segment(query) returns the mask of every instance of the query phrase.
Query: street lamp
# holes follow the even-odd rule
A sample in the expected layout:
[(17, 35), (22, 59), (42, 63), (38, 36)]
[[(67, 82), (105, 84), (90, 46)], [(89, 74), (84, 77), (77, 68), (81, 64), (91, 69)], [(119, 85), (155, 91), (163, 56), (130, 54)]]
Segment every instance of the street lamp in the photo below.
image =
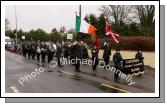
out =
[(15, 16), (16, 28), (16, 35), (15, 33), (16, 37), (16, 45), (18, 40), (17, 33), (17, 17), (16, 6), (15, 7)]

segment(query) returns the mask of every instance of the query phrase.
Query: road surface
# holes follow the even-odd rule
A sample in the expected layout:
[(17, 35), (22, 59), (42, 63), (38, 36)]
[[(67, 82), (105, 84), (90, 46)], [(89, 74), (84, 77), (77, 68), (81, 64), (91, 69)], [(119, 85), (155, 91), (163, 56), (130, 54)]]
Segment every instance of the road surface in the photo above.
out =
[[(135, 83), (131, 85), (128, 85), (127, 81), (121, 79), (117, 81), (114, 81), (114, 76), (112, 72), (110, 71), (99, 68), (97, 68), (97, 71), (92, 71), (91, 66), (89, 65), (81, 65), (81, 72), (75, 72), (74, 70), (74, 66), (70, 65), (66, 65), (63, 67), (57, 67), (51, 68), (48, 66), (43, 67), (36, 62), (36, 60), (32, 60), (24, 57), (23, 56), (6, 51), (5, 54), (5, 92), (8, 93), (129, 93), (127, 92), (136, 93), (154, 93), (155, 85), (154, 81), (155, 75), (154, 70), (150, 70), (146, 69), (144, 75), (140, 77), (135, 76), (132, 78)], [(48, 72), (48, 70), (53, 70), (53, 72)], [(43, 69), (38, 69), (40, 68), (45, 68)]]

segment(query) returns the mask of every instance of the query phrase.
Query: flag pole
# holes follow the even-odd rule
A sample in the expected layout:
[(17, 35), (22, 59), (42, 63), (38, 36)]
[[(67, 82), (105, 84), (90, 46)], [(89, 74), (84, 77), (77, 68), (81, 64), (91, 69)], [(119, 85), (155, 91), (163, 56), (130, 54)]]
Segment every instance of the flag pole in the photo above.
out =
[[(81, 5), (79, 5), (79, 15), (81, 19)], [(77, 34), (78, 36), (78, 33)]]
[[(78, 32), (76, 30), (75, 35), (75, 39), (76, 41), (77, 34)], [(77, 18), (77, 11), (75, 11), (75, 14)]]
[(79, 5), (79, 15), (81, 18), (81, 5)]
[[(109, 24), (109, 22), (107, 16), (105, 16), (105, 23), (108, 24)], [(106, 42), (109, 42), (107, 40), (106, 38)], [(110, 42), (111, 43), (112, 43), (111, 39)], [(105, 37), (107, 37), (106, 34)], [(105, 24), (105, 26), (106, 26), (106, 25)]]
[[(81, 19), (81, 5), (79, 5), (79, 15)], [(76, 32), (76, 36), (78, 36), (78, 32)], [(77, 17), (77, 13), (76, 11), (76, 15)]]

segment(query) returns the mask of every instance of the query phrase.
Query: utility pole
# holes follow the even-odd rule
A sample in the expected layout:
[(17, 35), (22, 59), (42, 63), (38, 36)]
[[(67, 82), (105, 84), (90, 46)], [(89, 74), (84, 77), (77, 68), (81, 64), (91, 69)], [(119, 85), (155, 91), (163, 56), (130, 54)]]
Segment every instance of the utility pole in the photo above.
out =
[(18, 40), (17, 33), (17, 16), (16, 5), (15, 8), (15, 16), (16, 28), (16, 45)]

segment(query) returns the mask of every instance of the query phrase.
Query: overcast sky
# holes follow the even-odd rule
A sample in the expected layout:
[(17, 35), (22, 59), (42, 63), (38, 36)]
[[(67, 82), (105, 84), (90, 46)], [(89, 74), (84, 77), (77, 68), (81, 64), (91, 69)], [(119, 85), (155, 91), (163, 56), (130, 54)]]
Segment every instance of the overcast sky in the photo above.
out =
[[(48, 32), (49, 32), (55, 27), (58, 31), (62, 25), (66, 27), (66, 29), (75, 28), (75, 11), (79, 12), (79, 6), (77, 5), (68, 5), (70, 6), (65, 5), (61, 6), (62, 5), (50, 6), (42, 6), (34, 5), (30, 6), (26, 5), (18, 5), (20, 6), (16, 6), (17, 13), (17, 17), (18, 29), (23, 29), (24, 31), (28, 31), (32, 29), (42, 28), (43, 29)], [(5, 11), (5, 17), (9, 20), (10, 26), (13, 29), (15, 29), (15, 6), (6, 6)], [(86, 14), (94, 13), (96, 16), (99, 16), (100, 12), (99, 10), (100, 6), (100, 5), (86, 5), (82, 6), (82, 18), (84, 18)]]

